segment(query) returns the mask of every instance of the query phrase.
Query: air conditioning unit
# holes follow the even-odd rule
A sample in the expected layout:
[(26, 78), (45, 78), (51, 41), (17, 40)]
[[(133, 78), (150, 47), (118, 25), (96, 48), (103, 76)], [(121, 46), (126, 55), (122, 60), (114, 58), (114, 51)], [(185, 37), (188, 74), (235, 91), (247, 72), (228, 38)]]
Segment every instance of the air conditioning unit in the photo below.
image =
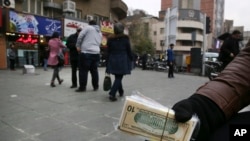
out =
[(86, 15), (86, 20), (89, 21), (93, 20), (94, 18), (94, 16), (90, 15)]
[(75, 12), (75, 2), (68, 0), (66, 1), (64, 1), (63, 4), (63, 12)]
[(14, 10), (15, 6), (15, 0), (2, 0), (2, 3), (3, 7), (9, 8), (13, 8)]

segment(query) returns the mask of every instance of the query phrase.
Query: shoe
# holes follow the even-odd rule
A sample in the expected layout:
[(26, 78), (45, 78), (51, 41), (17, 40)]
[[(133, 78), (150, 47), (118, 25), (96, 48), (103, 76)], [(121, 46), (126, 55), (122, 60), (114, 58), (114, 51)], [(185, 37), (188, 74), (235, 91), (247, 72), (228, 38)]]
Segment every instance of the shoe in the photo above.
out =
[(117, 99), (117, 98), (113, 96), (109, 96), (109, 100), (113, 102), (118, 100)]
[(87, 89), (83, 89), (77, 88), (79, 89), (75, 90), (75, 92), (85, 92), (86, 90)]
[(119, 90), (119, 96), (122, 97), (123, 97), (124, 93), (124, 91), (123, 90)]
[(56, 86), (53, 82), (49, 85), (52, 87), (56, 87)]
[(96, 87), (92, 90), (96, 91), (100, 88)]
[(64, 80), (62, 78), (60, 81), (59, 79), (59, 84), (61, 85)]
[(78, 85), (74, 85), (70, 86), (70, 88), (76, 88), (77, 86)]

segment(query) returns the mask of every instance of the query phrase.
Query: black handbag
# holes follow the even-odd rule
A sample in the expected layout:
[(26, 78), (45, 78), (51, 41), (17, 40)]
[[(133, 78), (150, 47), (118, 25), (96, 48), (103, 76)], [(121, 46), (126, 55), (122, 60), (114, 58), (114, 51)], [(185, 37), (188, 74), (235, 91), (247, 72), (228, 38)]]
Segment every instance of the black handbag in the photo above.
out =
[(61, 52), (59, 52), (57, 56), (58, 58), (58, 66), (63, 66), (64, 64), (64, 54)]
[(106, 74), (104, 78), (103, 86), (103, 90), (106, 91), (110, 90), (112, 86), (112, 82), (110, 74)]

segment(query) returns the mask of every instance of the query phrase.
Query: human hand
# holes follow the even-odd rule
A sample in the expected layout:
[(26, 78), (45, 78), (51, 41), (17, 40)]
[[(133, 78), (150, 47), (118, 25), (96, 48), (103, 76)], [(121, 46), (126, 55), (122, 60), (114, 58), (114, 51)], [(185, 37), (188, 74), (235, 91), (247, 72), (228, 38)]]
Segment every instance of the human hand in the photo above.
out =
[(181, 122), (185, 122), (191, 119), (194, 113), (192, 106), (192, 104), (190, 100), (189, 99), (185, 99), (185, 100), (180, 101), (175, 104), (172, 108), (175, 112), (175, 117), (176, 121)]

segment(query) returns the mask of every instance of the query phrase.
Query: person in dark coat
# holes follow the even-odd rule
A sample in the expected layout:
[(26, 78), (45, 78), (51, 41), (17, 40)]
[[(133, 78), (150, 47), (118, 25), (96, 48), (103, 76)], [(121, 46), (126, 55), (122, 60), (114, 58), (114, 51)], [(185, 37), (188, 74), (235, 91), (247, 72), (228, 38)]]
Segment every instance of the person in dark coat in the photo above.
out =
[(147, 69), (147, 65), (148, 55), (149, 54), (145, 53), (141, 56), (142, 66), (142, 70), (146, 70)]
[(223, 63), (222, 66), (223, 69), (230, 63), (239, 52), (240, 51), (239, 42), (241, 38), (241, 32), (237, 30), (234, 30), (230, 36), (226, 39), (224, 41), (220, 49), (219, 55), (218, 59)]
[(244, 136), (233, 135), (236, 128), (241, 128), (246, 129), (246, 124), (248, 128), (250, 124), (250, 111), (246, 109), (242, 111), (245, 107), (249, 106), (250, 102), (250, 76), (249, 78), (250, 70), (250, 39), (245, 48), (240, 51), (239, 53), (214, 80), (206, 83), (198, 88), (193, 95), (174, 104), (172, 108), (175, 112), (175, 117), (176, 121), (181, 122), (187, 122), (194, 114), (198, 117), (200, 121), (200, 126), (196, 137), (194, 137), (195, 141), (239, 141), (249, 141), (249, 137), (250, 136), (246, 135), (246, 139)]
[(80, 28), (77, 28), (76, 33), (70, 35), (67, 40), (66, 45), (70, 52), (70, 56), (71, 72), (71, 76), (72, 84), (70, 88), (77, 88), (77, 77), (78, 61), (78, 54), (79, 54), (77, 50), (76, 45), (77, 39), (79, 34), (82, 29), (82, 28), (78, 27)]
[(112, 87), (109, 93), (109, 97), (110, 101), (115, 101), (117, 100), (116, 95), (117, 91), (119, 92), (119, 96), (123, 96), (124, 92), (123, 88), (122, 83), (123, 76), (127, 74), (131, 74), (132, 66), (133, 55), (131, 49), (130, 41), (128, 36), (123, 33), (124, 29), (124, 26), (120, 23), (116, 23), (114, 26), (114, 31), (115, 35), (111, 37), (108, 38), (107, 47), (107, 62), (106, 73), (111, 74), (113, 74), (115, 77)]
[(10, 44), (10, 48), (8, 53), (10, 64), (10, 70), (14, 71), (15, 69), (16, 56), (16, 52), (14, 48), (15, 48), (14, 44)]
[(174, 70), (174, 51), (173, 53), (174, 44), (170, 44), (170, 47), (167, 51), (167, 58), (169, 69), (168, 74), (168, 78), (174, 78), (174, 72), (173, 74)]

